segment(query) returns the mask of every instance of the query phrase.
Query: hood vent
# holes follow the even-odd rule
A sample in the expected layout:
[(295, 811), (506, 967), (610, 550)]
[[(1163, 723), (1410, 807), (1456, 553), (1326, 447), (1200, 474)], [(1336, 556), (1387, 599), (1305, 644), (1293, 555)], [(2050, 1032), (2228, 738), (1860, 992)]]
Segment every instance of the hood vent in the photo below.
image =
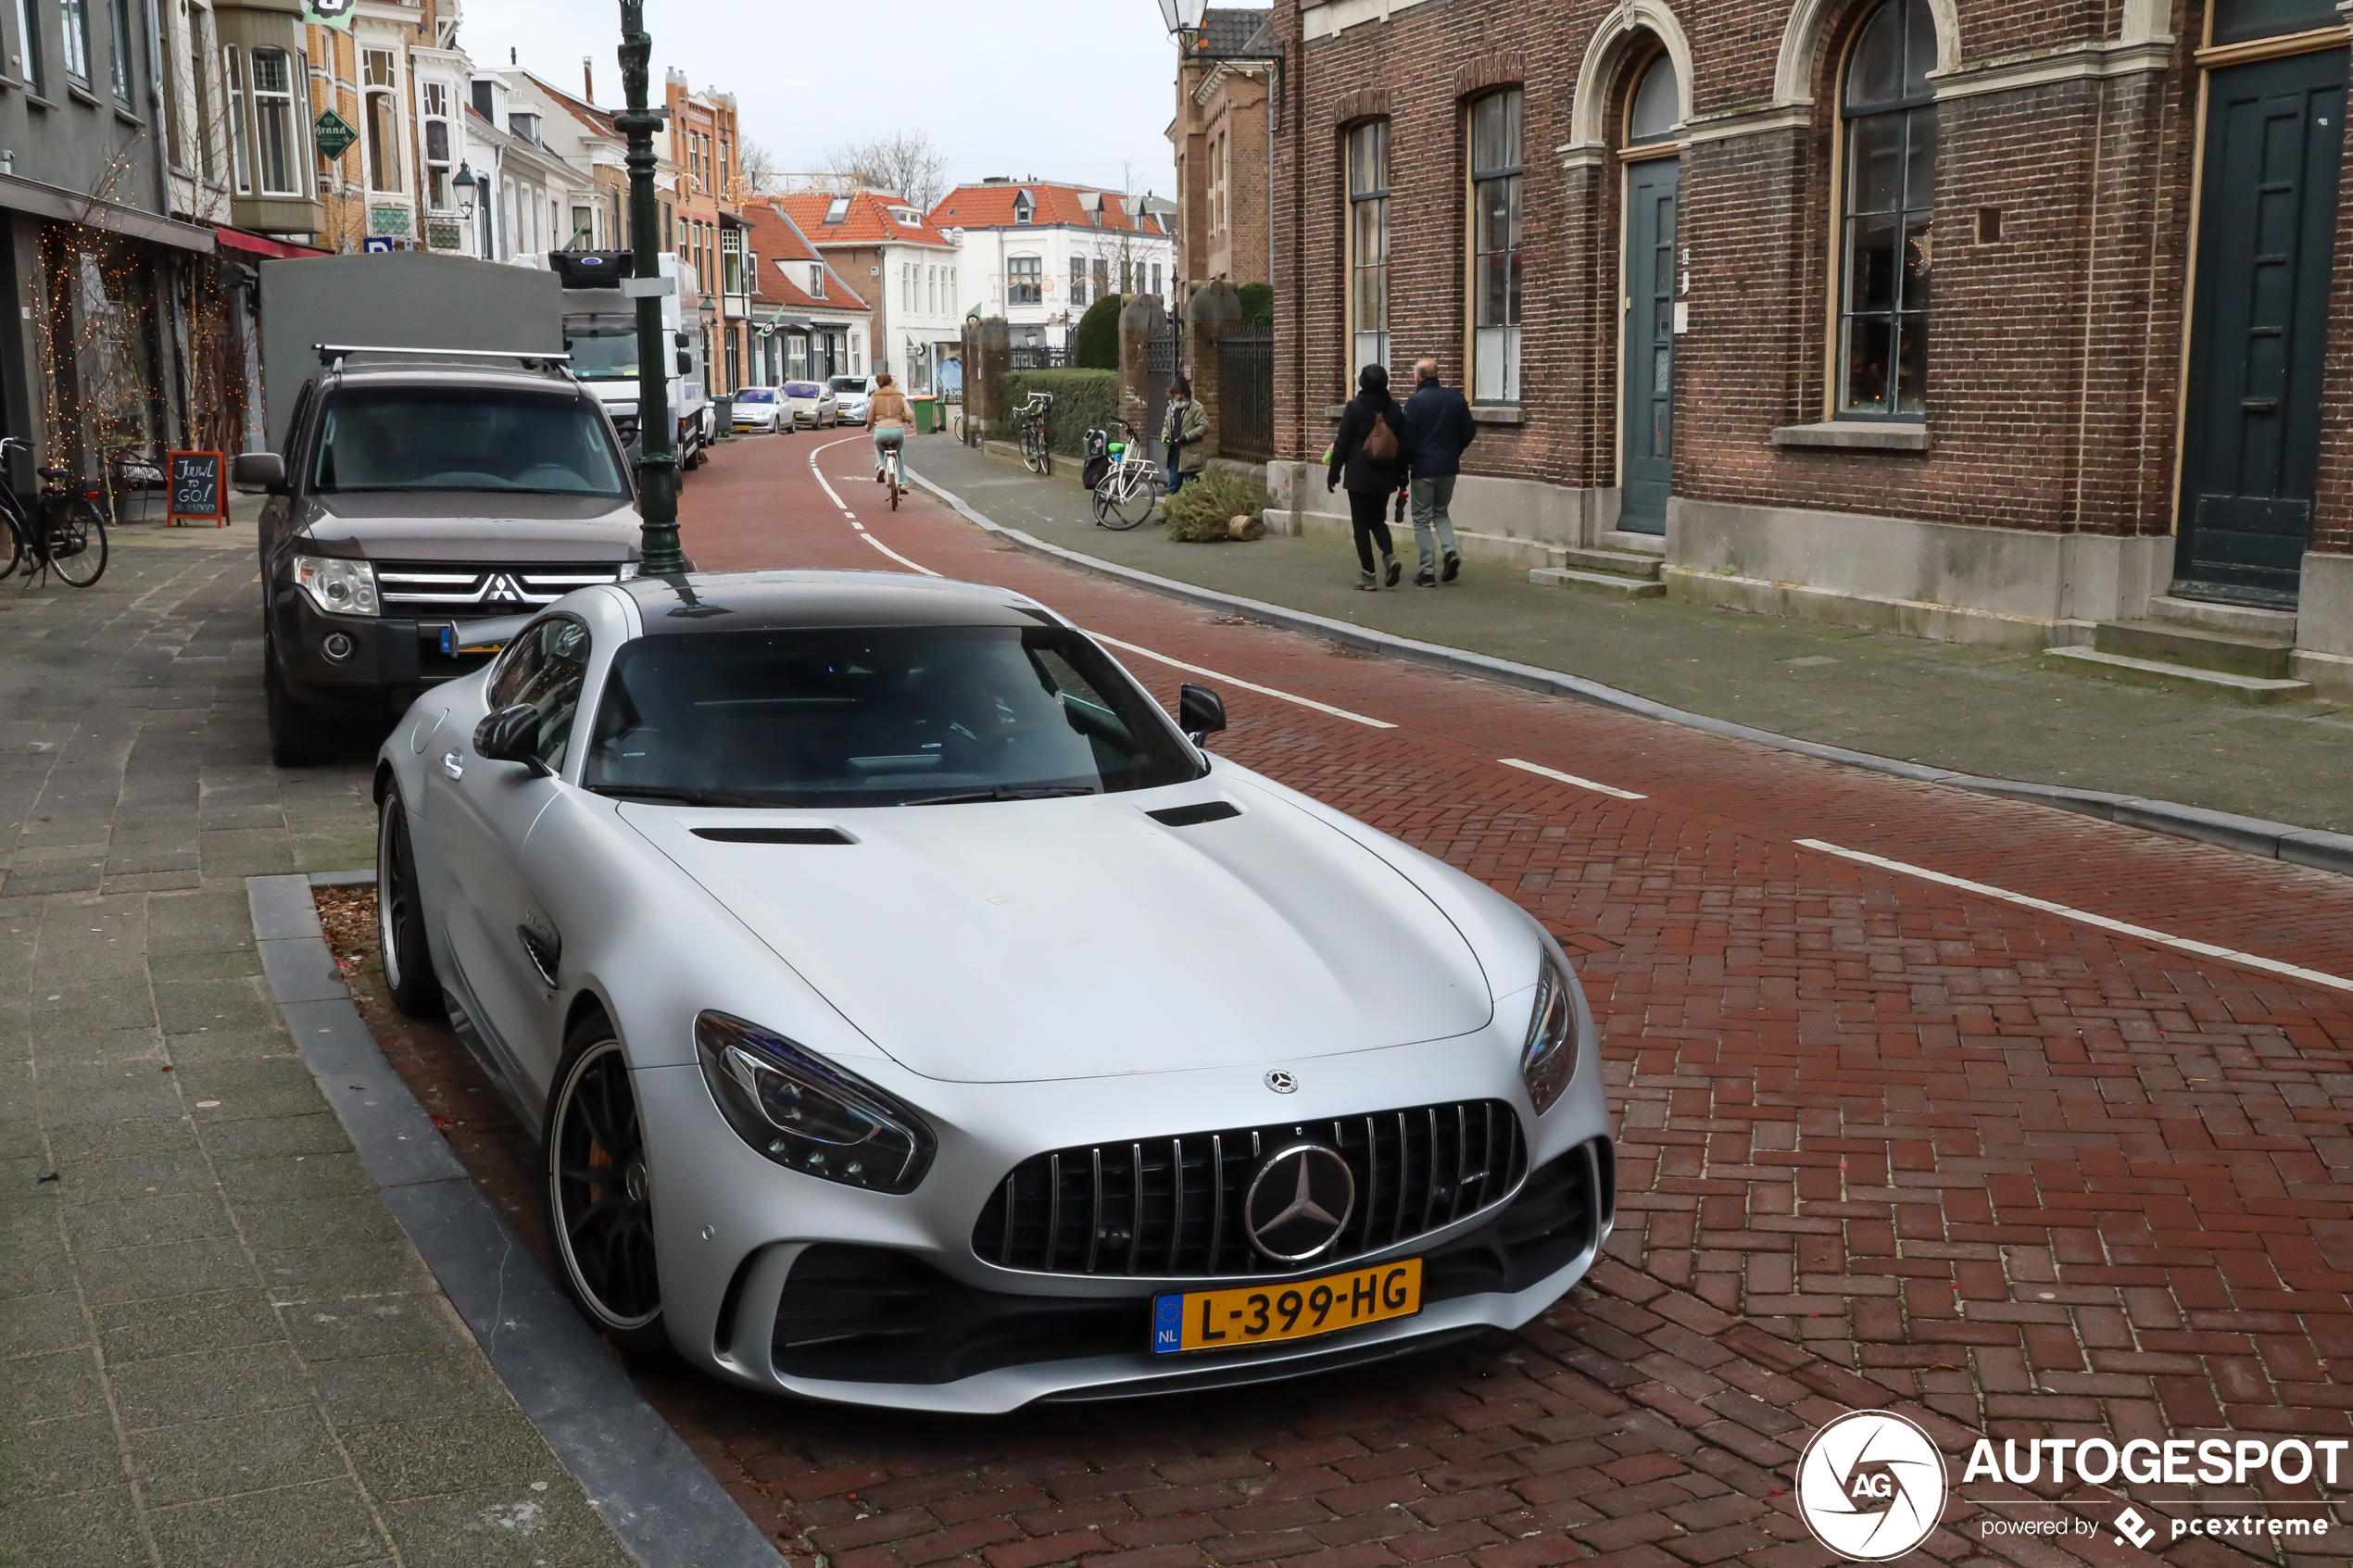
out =
[(838, 829), (832, 827), (714, 827), (691, 829), (695, 836), (722, 843), (801, 846), (854, 845), (857, 841)]
[(1239, 808), (1225, 800), (1215, 800), (1190, 805), (1151, 810), (1146, 814), (1169, 827), (1186, 827), (1237, 817), (1242, 814)]

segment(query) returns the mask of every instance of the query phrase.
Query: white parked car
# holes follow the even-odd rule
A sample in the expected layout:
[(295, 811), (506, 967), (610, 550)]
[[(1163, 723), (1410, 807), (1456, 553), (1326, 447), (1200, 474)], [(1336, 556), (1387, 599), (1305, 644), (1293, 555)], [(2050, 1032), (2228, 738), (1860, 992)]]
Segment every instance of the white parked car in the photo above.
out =
[(829, 385), (837, 400), (839, 422), (865, 425), (868, 421), (870, 405), (875, 387), (874, 377), (840, 375), (831, 378)]
[(1205, 748), (1226, 720), (1215, 694), (1189, 685), (1174, 721), (1098, 644), (1051, 609), (1006, 590), (892, 573), (779, 571), (634, 581), (577, 590), (532, 620), (471, 633), (506, 645), (492, 666), (426, 693), (383, 745), (375, 776), (384, 972), (401, 1008), (447, 1013), (543, 1140), (542, 1192), (563, 1283), (587, 1318), (625, 1349), (670, 1349), (732, 1384), (838, 1400), (956, 1412), (1268, 1380), (1378, 1361), (1534, 1318), (1590, 1268), (1614, 1223), (1614, 1152), (1592, 1019), (1562, 949), (1525, 911), (1476, 879)]
[(733, 402), (733, 426), (736, 431), (752, 430), (774, 433), (793, 429), (795, 420), (778, 389), (767, 387), (744, 387), (735, 393)]
[(822, 429), (839, 422), (838, 405), (830, 388), (821, 382), (786, 382), (780, 390), (791, 422), (797, 428), (804, 424), (813, 429)]

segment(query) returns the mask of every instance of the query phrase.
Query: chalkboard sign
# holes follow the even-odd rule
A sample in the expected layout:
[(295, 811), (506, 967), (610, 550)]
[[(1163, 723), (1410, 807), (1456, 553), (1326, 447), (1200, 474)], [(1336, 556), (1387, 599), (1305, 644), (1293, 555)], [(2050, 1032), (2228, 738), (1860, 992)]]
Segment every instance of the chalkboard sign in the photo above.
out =
[(223, 482), (224, 456), (219, 451), (173, 451), (167, 454), (170, 495), (167, 521), (175, 523), (183, 520), (214, 521), (217, 525), (227, 521)]

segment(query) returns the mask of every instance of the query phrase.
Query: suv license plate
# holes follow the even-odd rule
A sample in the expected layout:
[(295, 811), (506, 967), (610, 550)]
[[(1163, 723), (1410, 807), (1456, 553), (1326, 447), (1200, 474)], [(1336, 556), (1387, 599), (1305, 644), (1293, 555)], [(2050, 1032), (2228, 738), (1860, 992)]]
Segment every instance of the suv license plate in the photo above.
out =
[(1167, 1353), (1226, 1349), (1251, 1345), (1309, 1337), (1365, 1324), (1418, 1314), (1421, 1305), (1422, 1263), (1417, 1258), (1289, 1284), (1158, 1296), (1154, 1299), (1153, 1352)]

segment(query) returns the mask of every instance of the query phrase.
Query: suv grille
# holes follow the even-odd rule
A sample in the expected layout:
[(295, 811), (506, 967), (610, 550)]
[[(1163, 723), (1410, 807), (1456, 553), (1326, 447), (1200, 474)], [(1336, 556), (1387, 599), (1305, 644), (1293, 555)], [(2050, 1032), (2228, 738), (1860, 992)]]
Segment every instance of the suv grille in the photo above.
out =
[(622, 568), (616, 563), (535, 563), (513, 566), (483, 565), (474, 563), (380, 562), (375, 568), (381, 600), (387, 614), (456, 618), (519, 614), (549, 604), (578, 587), (619, 581)]
[(1062, 1274), (1172, 1277), (1298, 1273), (1260, 1256), (1245, 1233), (1242, 1203), (1263, 1156), (1301, 1139), (1327, 1144), (1342, 1155), (1355, 1180), (1356, 1203), (1337, 1240), (1310, 1265), (1320, 1269), (1433, 1232), (1504, 1201), (1526, 1176), (1527, 1152), (1517, 1115), (1504, 1101), (1488, 1100), (1418, 1107), (1327, 1122), (1275, 1125), (1062, 1149), (1027, 1158), (1005, 1178), (985, 1206), (973, 1232), (974, 1251), (984, 1261), (1012, 1269)]

